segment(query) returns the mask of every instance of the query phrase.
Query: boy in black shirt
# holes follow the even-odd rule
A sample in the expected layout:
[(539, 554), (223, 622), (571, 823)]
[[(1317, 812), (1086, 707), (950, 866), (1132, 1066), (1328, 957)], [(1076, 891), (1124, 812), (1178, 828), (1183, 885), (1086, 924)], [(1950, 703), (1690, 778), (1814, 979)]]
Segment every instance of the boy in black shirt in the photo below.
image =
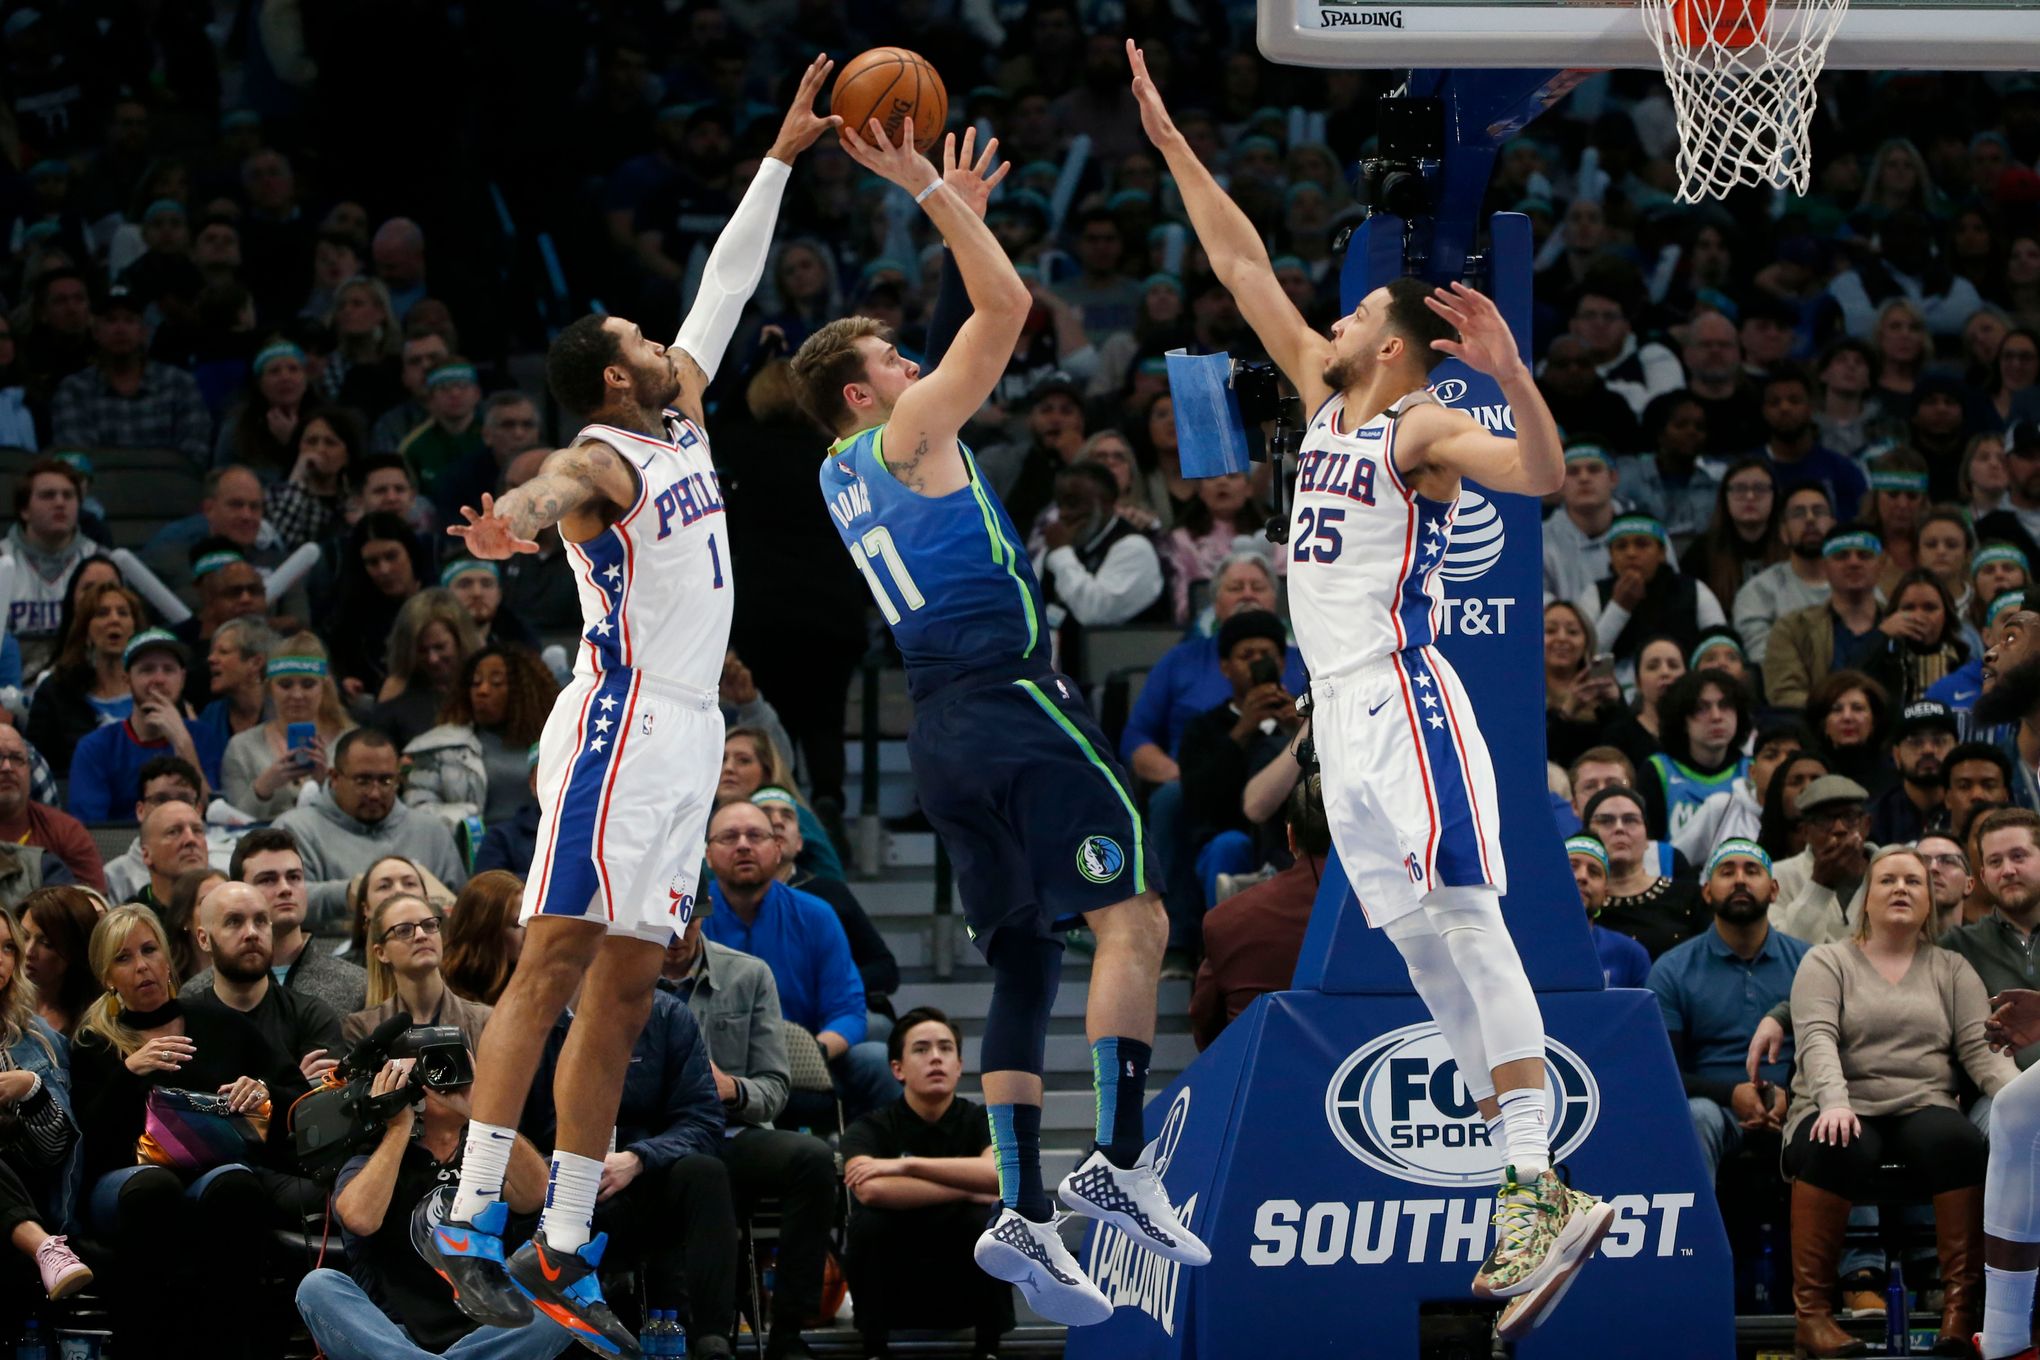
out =
[(988, 1121), (983, 1108), (954, 1094), (961, 1071), (960, 1032), (942, 1011), (925, 1006), (902, 1015), (887, 1041), (893, 1074), (906, 1087), (900, 1099), (858, 1119), (844, 1132), (845, 1181), (856, 1203), (849, 1225), (846, 1268), (868, 1357), (888, 1356), (887, 1337), (892, 1327), (973, 1327), (975, 1357), (996, 1356), (1001, 1333), (1015, 1325), (1010, 1287), (975, 1267), (973, 1247), (1000, 1198)]

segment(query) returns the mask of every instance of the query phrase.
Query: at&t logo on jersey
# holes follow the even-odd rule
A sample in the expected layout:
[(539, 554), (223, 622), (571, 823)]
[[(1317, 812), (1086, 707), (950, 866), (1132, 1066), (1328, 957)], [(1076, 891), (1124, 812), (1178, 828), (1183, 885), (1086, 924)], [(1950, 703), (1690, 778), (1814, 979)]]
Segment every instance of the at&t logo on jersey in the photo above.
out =
[[(1373, 1168), (1408, 1182), (1446, 1187), (1491, 1186), (1496, 1178), (1497, 1150), (1489, 1144), (1487, 1128), (1436, 1025), (1426, 1021), (1382, 1035), (1352, 1053), (1335, 1071), (1326, 1090), (1325, 1113), (1333, 1135), (1349, 1153)], [(1553, 1162), (1562, 1161), (1590, 1135), (1601, 1107), (1598, 1085), (1586, 1064), (1565, 1045), (1546, 1039), (1546, 1077), (1552, 1105), (1549, 1114)]]

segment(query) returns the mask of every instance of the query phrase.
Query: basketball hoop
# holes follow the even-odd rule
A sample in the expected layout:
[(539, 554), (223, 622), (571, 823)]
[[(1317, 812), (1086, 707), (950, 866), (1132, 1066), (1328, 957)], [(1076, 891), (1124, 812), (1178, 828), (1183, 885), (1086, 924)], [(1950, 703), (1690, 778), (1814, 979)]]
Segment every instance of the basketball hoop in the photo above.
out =
[(1848, 0), (1640, 0), (1647, 31), (1663, 61), (1674, 104), (1680, 137), (1678, 198), (1685, 203), (1723, 197), (1737, 185), (1791, 187), (1803, 195), (1810, 185), (1809, 125), (1816, 105), (1816, 81), (1823, 68), (1829, 45), (1848, 10)]

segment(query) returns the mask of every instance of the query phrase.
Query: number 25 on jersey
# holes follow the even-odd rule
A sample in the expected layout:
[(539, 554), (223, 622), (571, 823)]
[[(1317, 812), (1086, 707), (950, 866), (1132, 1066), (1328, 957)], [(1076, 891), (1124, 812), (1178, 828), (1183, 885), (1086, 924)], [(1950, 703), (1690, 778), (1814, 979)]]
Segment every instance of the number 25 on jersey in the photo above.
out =
[(849, 544), (852, 557), (889, 625), (900, 624), (903, 615), (874, 564), (882, 564), (907, 612), (917, 611), (926, 604), (926, 599), (911, 577), (887, 527), (880, 525), (868, 530)]

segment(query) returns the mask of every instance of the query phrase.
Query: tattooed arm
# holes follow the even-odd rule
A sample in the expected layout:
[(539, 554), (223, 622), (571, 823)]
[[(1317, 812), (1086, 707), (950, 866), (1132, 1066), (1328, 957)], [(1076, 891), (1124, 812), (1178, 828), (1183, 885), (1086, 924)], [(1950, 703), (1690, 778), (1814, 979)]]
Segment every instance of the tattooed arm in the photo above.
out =
[(520, 552), (538, 552), (536, 536), (542, 529), (578, 515), (598, 514), (604, 506), (623, 508), (637, 500), (636, 473), (608, 445), (593, 441), (556, 451), (546, 459), (539, 474), (498, 501), (485, 492), (480, 513), (469, 507), (460, 507), (466, 524), (448, 526), (448, 533), (463, 540), (469, 552), (477, 558), (502, 560)]

